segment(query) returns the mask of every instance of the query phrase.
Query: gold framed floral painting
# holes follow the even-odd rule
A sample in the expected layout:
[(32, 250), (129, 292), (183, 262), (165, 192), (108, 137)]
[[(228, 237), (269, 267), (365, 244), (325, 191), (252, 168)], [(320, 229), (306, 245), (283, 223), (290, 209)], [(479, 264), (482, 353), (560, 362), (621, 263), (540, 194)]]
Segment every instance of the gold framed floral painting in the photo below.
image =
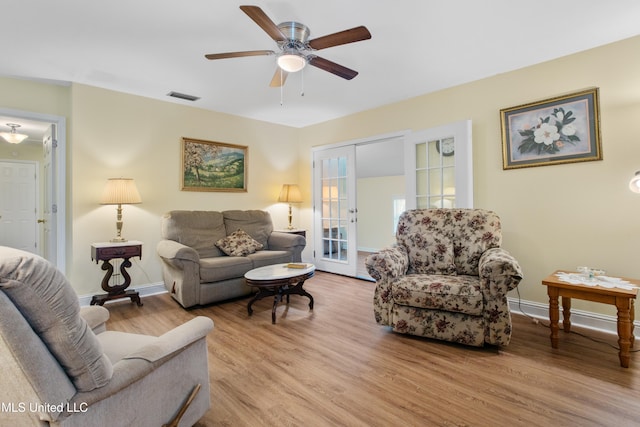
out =
[(500, 110), (503, 152), (503, 169), (509, 169), (589, 161), (602, 160), (602, 150), (601, 145), (598, 88), (592, 88), (578, 92)]
[(249, 147), (218, 142), (186, 138), (182, 138), (181, 151), (181, 191), (236, 192), (247, 192), (247, 151)]

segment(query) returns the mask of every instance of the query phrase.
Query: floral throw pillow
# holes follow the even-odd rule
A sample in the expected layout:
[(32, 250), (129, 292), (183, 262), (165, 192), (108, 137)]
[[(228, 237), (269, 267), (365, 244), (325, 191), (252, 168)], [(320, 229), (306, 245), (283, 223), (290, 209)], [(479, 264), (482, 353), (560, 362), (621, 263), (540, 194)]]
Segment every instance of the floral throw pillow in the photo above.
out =
[(409, 257), (411, 270), (415, 273), (422, 274), (456, 275), (456, 267), (454, 261), (454, 252), (453, 245), (450, 239), (444, 236), (437, 237), (430, 234), (415, 233), (407, 236), (407, 250)]
[(241, 229), (238, 230), (224, 238), (217, 241), (215, 245), (226, 254), (230, 256), (245, 256), (253, 253), (259, 250), (263, 249), (263, 245), (255, 240), (247, 233)]

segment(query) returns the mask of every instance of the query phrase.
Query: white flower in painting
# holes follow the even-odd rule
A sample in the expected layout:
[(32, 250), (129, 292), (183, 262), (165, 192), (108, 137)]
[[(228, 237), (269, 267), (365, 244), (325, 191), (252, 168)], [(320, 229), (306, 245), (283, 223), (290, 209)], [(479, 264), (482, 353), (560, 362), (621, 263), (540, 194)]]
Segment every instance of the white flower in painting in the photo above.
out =
[(560, 138), (557, 127), (553, 125), (546, 123), (542, 123), (539, 128), (534, 131), (534, 141), (539, 144), (542, 143), (546, 145), (551, 145), (552, 143)]
[(562, 123), (564, 117), (564, 113), (562, 111), (558, 111), (555, 115), (556, 119), (561, 123)]
[(572, 125), (571, 124), (563, 126), (561, 131), (563, 134), (568, 136), (575, 135), (576, 131), (577, 131), (575, 127)]

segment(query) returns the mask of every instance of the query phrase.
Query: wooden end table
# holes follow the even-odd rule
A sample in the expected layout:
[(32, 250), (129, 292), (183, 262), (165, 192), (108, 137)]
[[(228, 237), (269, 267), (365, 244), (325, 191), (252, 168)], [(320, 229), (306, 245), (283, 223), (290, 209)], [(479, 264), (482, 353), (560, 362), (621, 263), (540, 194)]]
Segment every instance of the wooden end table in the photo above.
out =
[(627, 278), (621, 278), (637, 288), (631, 290), (619, 288), (606, 288), (598, 286), (591, 286), (584, 284), (573, 284), (561, 281), (556, 274), (562, 271), (557, 271), (542, 280), (542, 284), (548, 287), (550, 327), (551, 331), (550, 337), (552, 348), (558, 348), (559, 314), (559, 297), (562, 297), (563, 317), (563, 328), (564, 332), (570, 332), (571, 324), (570, 319), (571, 299), (575, 298), (595, 302), (615, 305), (617, 309), (617, 325), (620, 366), (629, 368), (630, 356), (630, 350), (634, 344), (634, 301), (637, 295), (640, 281)]
[[(137, 257), (141, 258), (142, 252), (142, 242), (136, 241), (129, 241), (120, 243), (110, 242), (92, 244), (91, 249), (91, 258), (97, 262), (103, 261), (101, 269), (107, 271), (101, 283), (101, 288), (108, 293), (93, 296), (90, 305), (102, 305), (107, 301), (124, 298), (129, 298), (139, 306), (143, 306), (138, 291), (128, 290), (127, 289), (131, 283), (131, 278), (125, 269), (131, 266), (130, 258)], [(110, 286), (109, 281), (113, 273), (114, 269), (110, 262), (113, 259), (124, 259), (120, 266), (120, 272), (124, 279), (122, 284), (114, 286)]]
[(313, 264), (307, 264), (306, 268), (288, 268), (286, 264), (276, 264), (253, 269), (246, 273), (245, 277), (247, 284), (258, 288), (258, 292), (249, 302), (247, 308), (249, 316), (253, 314), (252, 306), (254, 302), (268, 296), (274, 296), (274, 300), (272, 310), (272, 324), (276, 324), (276, 309), (283, 296), (286, 296), (288, 305), (290, 295), (295, 294), (305, 296), (309, 298), (309, 308), (313, 310), (314, 301), (312, 296), (302, 288), (305, 281), (314, 275), (315, 267)]

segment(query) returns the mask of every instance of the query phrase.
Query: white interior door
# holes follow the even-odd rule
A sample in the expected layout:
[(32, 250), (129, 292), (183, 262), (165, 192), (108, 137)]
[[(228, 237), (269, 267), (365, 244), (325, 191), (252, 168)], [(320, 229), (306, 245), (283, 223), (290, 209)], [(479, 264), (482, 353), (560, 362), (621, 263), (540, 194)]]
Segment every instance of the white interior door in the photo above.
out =
[(39, 254), (38, 246), (37, 199), (38, 195), (37, 186), (37, 163), (30, 161), (10, 161), (0, 161), (0, 199), (3, 203), (0, 207), (0, 245), (6, 246)]
[(51, 124), (43, 137), (43, 147), (44, 161), (43, 170), (44, 206), (43, 211), (42, 256), (54, 264), (57, 264), (57, 253), (56, 246), (57, 238), (56, 231), (57, 227), (56, 182), (57, 177), (56, 170), (56, 164), (57, 144), (55, 136), (56, 132), (55, 124)]
[(473, 178), (471, 124), (470, 119), (413, 133), (406, 139), (405, 156), (405, 163), (407, 194), (406, 209), (425, 208), (473, 208)]
[(314, 152), (314, 242), (314, 261), (318, 269), (329, 272), (351, 276), (355, 276), (357, 267), (357, 222), (355, 156), (355, 145), (318, 150)]

